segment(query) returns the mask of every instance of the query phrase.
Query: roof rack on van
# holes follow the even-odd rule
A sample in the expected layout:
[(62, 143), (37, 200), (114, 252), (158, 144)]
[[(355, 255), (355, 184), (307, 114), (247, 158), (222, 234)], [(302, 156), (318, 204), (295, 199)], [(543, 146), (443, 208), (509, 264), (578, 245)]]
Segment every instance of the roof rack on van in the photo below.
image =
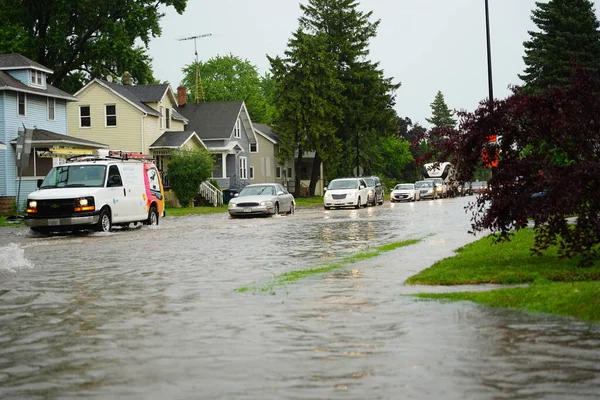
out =
[(125, 160), (134, 159), (143, 161), (148, 160), (152, 161), (153, 159), (151, 156), (146, 154), (133, 152), (123, 151), (109, 151), (108, 156), (110, 158), (116, 158)]

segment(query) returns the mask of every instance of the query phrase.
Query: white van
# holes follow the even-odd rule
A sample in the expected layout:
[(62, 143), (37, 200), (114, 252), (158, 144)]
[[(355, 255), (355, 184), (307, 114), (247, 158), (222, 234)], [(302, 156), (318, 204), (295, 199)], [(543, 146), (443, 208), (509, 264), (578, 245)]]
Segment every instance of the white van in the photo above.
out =
[(131, 223), (141, 222), (150, 225), (158, 225), (159, 216), (164, 216), (164, 191), (159, 172), (149, 156), (135, 153), (117, 152), (110, 152), (108, 157), (88, 156), (72, 157), (64, 164), (54, 167), (38, 185), (38, 190), (29, 194), (27, 198), (25, 224), (35, 232), (46, 233), (57, 230), (94, 229), (105, 232), (111, 231), (113, 225), (125, 226)]

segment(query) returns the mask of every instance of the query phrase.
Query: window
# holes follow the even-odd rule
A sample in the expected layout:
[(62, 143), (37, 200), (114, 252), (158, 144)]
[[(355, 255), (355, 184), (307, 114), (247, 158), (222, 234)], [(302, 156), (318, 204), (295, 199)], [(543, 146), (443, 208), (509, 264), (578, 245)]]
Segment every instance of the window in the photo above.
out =
[(80, 126), (81, 128), (86, 127), (91, 127), (91, 119), (90, 106), (80, 106), (79, 110), (80, 118)]
[(287, 176), (288, 178), (292, 178), (292, 168), (290, 168), (292, 167), (288, 168)]
[(170, 129), (171, 127), (171, 123), (170, 108), (166, 108), (166, 129)]
[(254, 167), (252, 166), (250, 167), (249, 168), (249, 177), (251, 180), (254, 179)]
[(53, 98), (48, 98), (47, 101), (47, 114), (48, 120), (55, 120), (55, 99)]
[(105, 107), (106, 119), (106, 126), (109, 127), (113, 126), (117, 126), (117, 124), (116, 105), (112, 104), (114, 105), (106, 105)]
[(42, 72), (40, 71), (35, 70), (31, 70), (31, 85), (34, 86), (43, 86), (42, 80), (43, 76)]
[(113, 183), (115, 182), (114, 177), (117, 176), (121, 179), (121, 176), (118, 167), (115, 165), (111, 165), (109, 168), (108, 186), (122, 186), (122, 184)]
[(277, 179), (281, 179), (281, 168), (282, 167), (278, 166), (276, 168), (276, 177)]
[(234, 138), (241, 138), (241, 120), (238, 118), (236, 121), (234, 128)]
[(164, 120), (163, 122), (164, 116), (164, 107), (162, 106), (160, 106), (160, 113), (161, 115), (159, 119), (160, 119), (160, 129), (163, 129), (164, 125)]
[(258, 151), (257, 146), (258, 148), (257, 143), (250, 143), (250, 152), (253, 153), (257, 153)]
[(19, 92), (18, 95), (18, 115), (22, 116), (26, 116), (26, 94), (24, 93)]
[(23, 168), (22, 175), (24, 177), (44, 177), (51, 170), (53, 166), (53, 162), (52, 158), (42, 158), (37, 156), (37, 150), (49, 150), (47, 149), (40, 149), (32, 148), (31, 152), (29, 156), (29, 163), (27, 167)]
[(240, 179), (247, 179), (247, 158), (245, 157), (240, 157), (239, 160), (239, 175)]

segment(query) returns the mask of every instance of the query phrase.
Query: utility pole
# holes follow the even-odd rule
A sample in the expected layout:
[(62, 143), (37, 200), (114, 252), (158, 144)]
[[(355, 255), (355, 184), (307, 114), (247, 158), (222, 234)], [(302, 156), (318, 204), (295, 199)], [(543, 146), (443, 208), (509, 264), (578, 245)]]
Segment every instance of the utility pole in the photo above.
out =
[(199, 68), (198, 54), (197, 49), (197, 44), (196, 39), (212, 36), (212, 33), (206, 33), (208, 34), (203, 34), (177, 39), (180, 41), (194, 40), (195, 56), (195, 102), (197, 105), (199, 97), (198, 95), (198, 91), (200, 88), (201, 97), (203, 103), (205, 100), (204, 92), (202, 87)]

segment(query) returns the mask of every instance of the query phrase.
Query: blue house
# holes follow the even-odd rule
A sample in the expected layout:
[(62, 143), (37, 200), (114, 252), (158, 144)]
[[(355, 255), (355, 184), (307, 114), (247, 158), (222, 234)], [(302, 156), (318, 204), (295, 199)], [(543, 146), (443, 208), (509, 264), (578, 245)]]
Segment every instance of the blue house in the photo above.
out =
[(19, 173), (16, 163), (17, 158), (16, 145), (19, 134), (24, 128), (33, 130), (28, 166), (23, 167), (21, 173), (21, 191), (19, 198), (21, 203), (31, 191), (36, 189), (37, 179), (43, 178), (50, 169), (63, 161), (57, 157), (46, 156), (59, 149), (71, 149), (75, 152), (79, 149), (93, 149), (106, 148), (107, 146), (99, 143), (67, 136), (67, 103), (77, 101), (77, 98), (48, 84), (45, 78), (54, 71), (19, 54), (0, 54), (0, 143), (5, 144), (5, 148), (0, 147), (0, 196), (16, 196), (19, 185)]

